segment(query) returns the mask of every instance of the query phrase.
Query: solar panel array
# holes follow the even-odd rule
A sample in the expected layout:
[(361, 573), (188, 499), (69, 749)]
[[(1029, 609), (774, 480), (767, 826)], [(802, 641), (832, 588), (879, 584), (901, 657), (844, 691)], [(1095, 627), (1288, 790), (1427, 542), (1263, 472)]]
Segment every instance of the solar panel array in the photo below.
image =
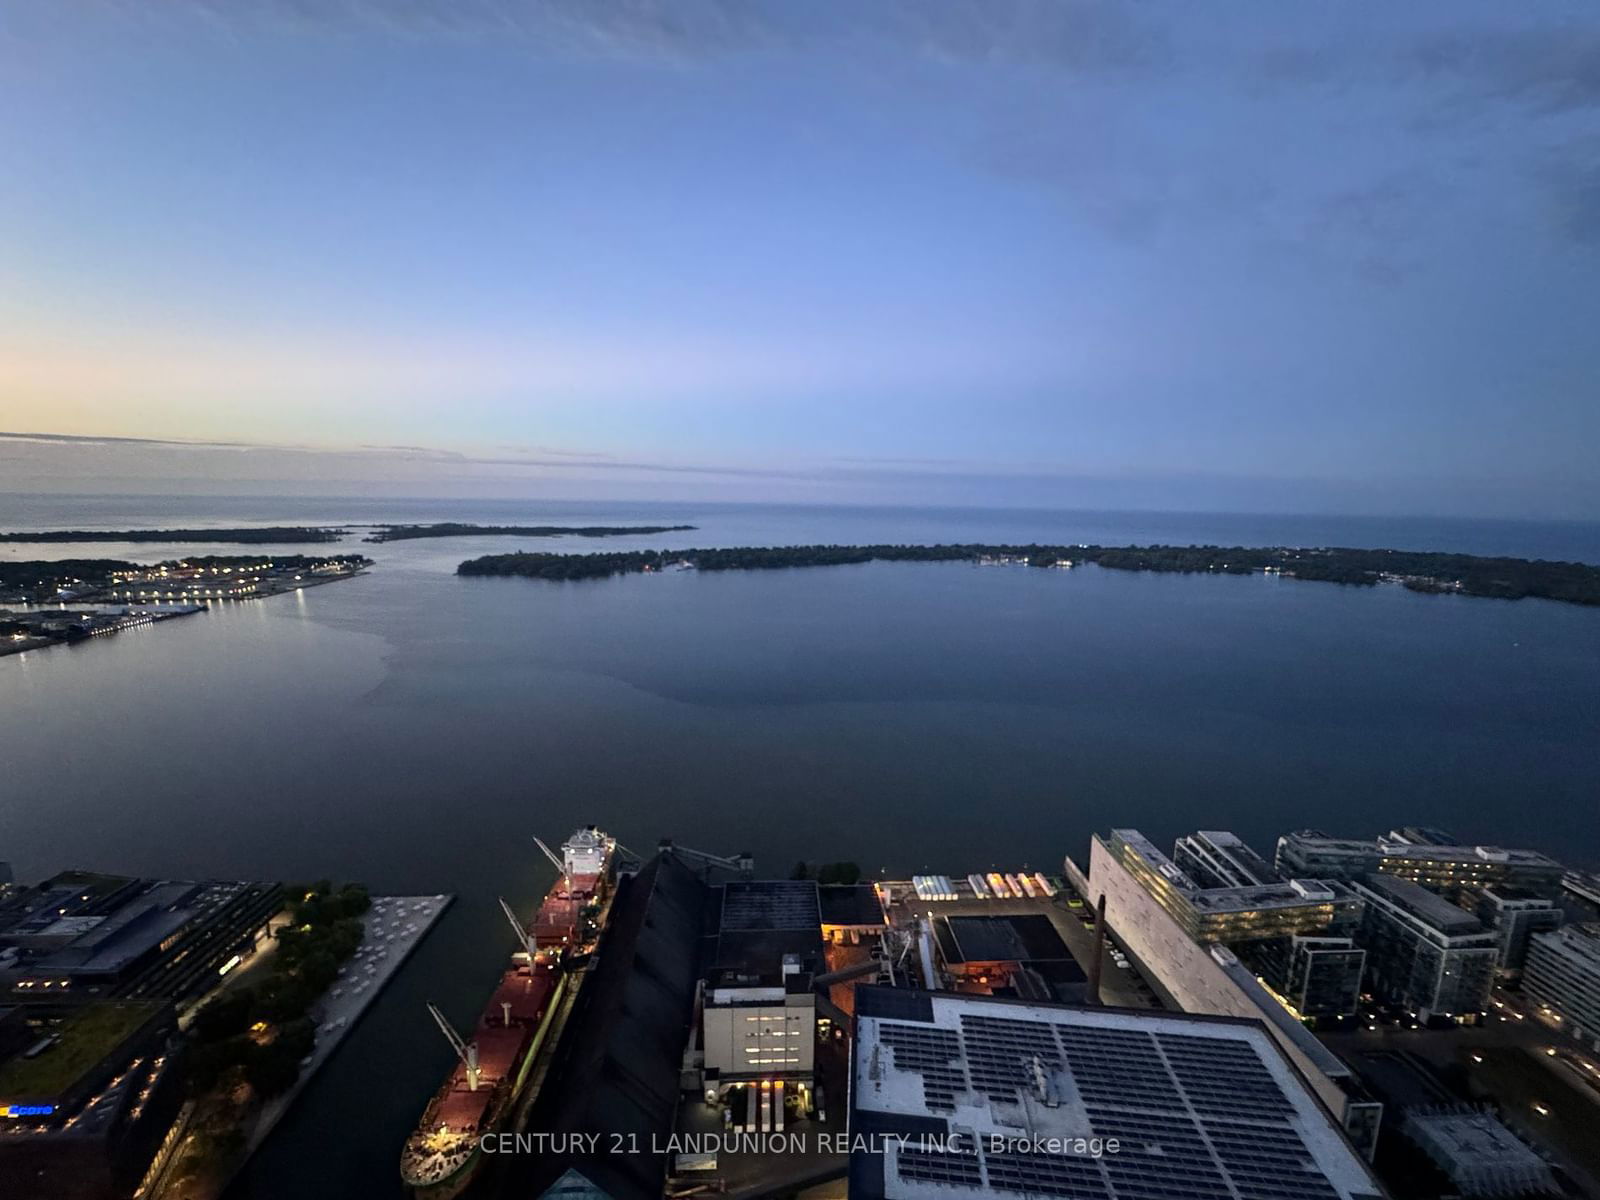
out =
[(1013, 1103), (1036, 1087), (1035, 1063), (1050, 1081), (1076, 1088), (1089, 1128), (1082, 1133), (1121, 1143), (1115, 1155), (1051, 1154), (1009, 1148), (902, 1145), (892, 1152), (900, 1179), (1070, 1200), (1339, 1200), (1292, 1122), (1296, 1110), (1252, 1044), (1238, 1039), (961, 1013), (959, 1032), (921, 1021), (877, 1020), (877, 1032), (898, 1070), (921, 1075), (927, 1109), (954, 1113), (959, 1098), (964, 1104)]
[(814, 929), (820, 927), (820, 905), (816, 883), (808, 881), (736, 881), (725, 884), (720, 927), (723, 932)]
[(954, 1111), (956, 1095), (967, 1090), (967, 1079), (960, 1062), (962, 1055), (960, 1040), (956, 1033), (930, 1025), (894, 1024), (883, 1022), (879, 1026), (880, 1040), (890, 1048), (894, 1065), (900, 1070), (920, 1074), (923, 1081), (925, 1103), (929, 1109)]
[(961, 1024), (966, 1060), (974, 1089), (983, 1092), (992, 1099), (1014, 1099), (1019, 1085), (1032, 1086), (1030, 1064), (1036, 1056), (1047, 1070), (1059, 1070), (1062, 1065), (1061, 1051), (1052, 1026), (1048, 1023), (962, 1014)]

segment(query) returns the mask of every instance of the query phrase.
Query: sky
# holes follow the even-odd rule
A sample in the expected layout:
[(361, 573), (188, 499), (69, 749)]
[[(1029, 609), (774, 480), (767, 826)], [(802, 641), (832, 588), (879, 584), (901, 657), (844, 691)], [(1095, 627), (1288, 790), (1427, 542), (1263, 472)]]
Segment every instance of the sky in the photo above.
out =
[(1336, 4), (955, 0), (777, 3), (634, 0), (0, 0), (0, 492), (274, 492), (707, 499), (1600, 518), (1600, 10), (1590, 3), (1447, 0)]

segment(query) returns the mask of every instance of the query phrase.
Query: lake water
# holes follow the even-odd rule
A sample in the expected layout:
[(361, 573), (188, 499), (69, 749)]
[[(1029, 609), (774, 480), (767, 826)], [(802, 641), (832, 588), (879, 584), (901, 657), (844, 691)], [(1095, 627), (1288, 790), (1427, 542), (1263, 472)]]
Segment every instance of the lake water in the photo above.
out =
[[(595, 821), (641, 852), (663, 835), (711, 852), (753, 851), (762, 870), (785, 875), (795, 859), (854, 859), (871, 873), (1055, 866), (1099, 828), (1138, 826), (1161, 844), (1192, 828), (1232, 828), (1269, 856), (1278, 833), (1307, 825), (1367, 836), (1401, 823), (1439, 824), (1475, 841), (1530, 845), (1589, 866), (1600, 857), (1600, 611), (1539, 601), (1508, 602), (1281, 580), (897, 563), (764, 573), (675, 573), (566, 584), (453, 576), (462, 558), (525, 547), (583, 552), (595, 543), (483, 538), (352, 545), (379, 560), (366, 577), (0, 661), (0, 852), (26, 880), (69, 866), (184, 876), (361, 879), (379, 891), (459, 893), (459, 902), (251, 1166), (240, 1194), (265, 1198), (397, 1194), (397, 1148), (452, 1057), (422, 1007), (430, 998), (465, 1025), (513, 945), (493, 898), (529, 903), (553, 876), (531, 841)], [(1293, 517), (802, 508), (747, 506), (0, 496), (0, 528), (425, 520), (533, 523), (696, 523), (696, 533), (604, 541), (606, 548), (884, 541), (1218, 542), (1447, 549), (1600, 562), (1600, 525)], [(187, 546), (6, 546), (5, 557), (175, 557)]]

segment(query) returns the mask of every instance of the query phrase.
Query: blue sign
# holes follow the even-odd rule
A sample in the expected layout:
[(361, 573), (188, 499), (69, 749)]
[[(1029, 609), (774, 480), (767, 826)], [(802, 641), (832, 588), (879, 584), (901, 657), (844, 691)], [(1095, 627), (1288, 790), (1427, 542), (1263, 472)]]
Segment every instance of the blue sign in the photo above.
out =
[(25, 1105), (13, 1104), (0, 1107), (0, 1115), (16, 1118), (21, 1117), (49, 1116), (55, 1112), (55, 1105)]

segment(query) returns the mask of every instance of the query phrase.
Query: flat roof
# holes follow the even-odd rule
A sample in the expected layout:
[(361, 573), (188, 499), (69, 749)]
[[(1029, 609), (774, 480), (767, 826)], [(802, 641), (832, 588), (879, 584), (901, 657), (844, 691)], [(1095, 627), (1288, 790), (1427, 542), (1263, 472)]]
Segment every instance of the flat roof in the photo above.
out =
[(818, 886), (814, 881), (734, 881), (712, 888), (716, 945), (706, 965), (708, 974), (721, 970), (754, 978), (779, 973), (785, 955), (795, 955), (807, 971), (815, 965), (822, 953), (821, 920)]
[(852, 884), (848, 885), (818, 885), (821, 923), (827, 925), (860, 926), (885, 924), (884, 914), (874, 884)]
[(1364, 877), (1360, 884), (1446, 935), (1459, 936), (1484, 932), (1485, 927), (1477, 917), (1411, 880), (1387, 874), (1372, 874)]
[[(956, 962), (1023, 961), (1048, 961), (1071, 960), (1071, 954), (1048, 917), (1041, 914), (1016, 916), (991, 915), (941, 916), (935, 920), (949, 931), (947, 958)], [(947, 944), (943, 936), (938, 939), (943, 947)]]
[(786, 880), (782, 881), (734, 881), (722, 885), (721, 932), (740, 932), (810, 929), (820, 928), (821, 918), (818, 885), (810, 880)]
[(44, 1102), (67, 1091), (167, 1006), (160, 1002), (108, 1002), (94, 1004), (68, 1018), (55, 1032), (55, 1043), (32, 1058), (18, 1055), (0, 1065), (0, 1102), (13, 1103), (32, 1098)]
[(1238, 887), (1203, 888), (1139, 831), (1134, 829), (1112, 829), (1112, 835), (1141, 857), (1198, 911), (1206, 913), (1248, 912), (1277, 908), (1292, 908), (1348, 901), (1354, 899), (1338, 883), (1315, 880), (1275, 882)]
[[(857, 988), (856, 1038), (853, 1046), (850, 1127), (854, 1139), (874, 1138), (851, 1157), (850, 1194), (896, 1200), (936, 1194), (954, 1200), (996, 1195), (1068, 1195), (1085, 1200), (1126, 1200), (1160, 1194), (1166, 1200), (1211, 1200), (1247, 1194), (1259, 1200), (1366, 1200), (1383, 1196), (1370, 1170), (1258, 1022), (1187, 1014), (1085, 1007), (865, 986)], [(1096, 1154), (1078, 1142), (1117, 1139), (1117, 1151)]]
[(1484, 1172), (1497, 1172), (1512, 1168), (1531, 1173), (1548, 1173), (1548, 1164), (1499, 1120), (1488, 1111), (1452, 1107), (1437, 1109), (1408, 1110), (1403, 1118), (1411, 1133), (1421, 1134), (1424, 1147), (1438, 1151), (1439, 1166), (1454, 1180), (1462, 1180)]

